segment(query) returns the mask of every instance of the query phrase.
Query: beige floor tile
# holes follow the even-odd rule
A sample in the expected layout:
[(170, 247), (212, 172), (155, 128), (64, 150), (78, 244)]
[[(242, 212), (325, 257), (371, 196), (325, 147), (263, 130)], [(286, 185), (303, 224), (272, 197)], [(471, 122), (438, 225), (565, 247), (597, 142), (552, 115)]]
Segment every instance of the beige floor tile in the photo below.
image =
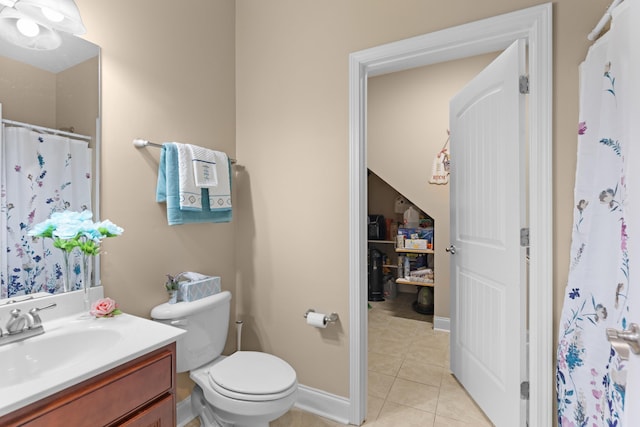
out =
[(378, 372), (368, 371), (368, 394), (366, 395), (379, 398), (386, 399), (387, 396), (396, 377), (377, 373)]
[(439, 387), (431, 386), (400, 378), (396, 378), (387, 397), (387, 402), (391, 402), (399, 404), (423, 411), (430, 412), (435, 414), (438, 402), (439, 391)]
[(415, 332), (416, 338), (429, 338), (433, 337), (436, 333), (433, 328), (433, 324), (430, 322), (426, 321), (424, 322), (420, 322)]
[(403, 362), (397, 376), (397, 377), (433, 386), (440, 387), (444, 372), (444, 368), (440, 366), (430, 364), (423, 361), (408, 359)]
[(417, 340), (410, 345), (405, 357), (408, 360), (414, 360), (420, 362), (428, 363), (437, 366), (444, 367), (448, 366), (447, 350), (442, 348), (432, 346), (428, 340)]
[(289, 411), (279, 418), (269, 423), (269, 427), (302, 427), (301, 420), (302, 411), (296, 408), (294, 408)]
[(436, 414), (443, 417), (465, 422), (480, 426), (490, 426), (492, 425), (481, 410), (460, 384), (450, 375), (444, 375), (439, 397)]
[(378, 353), (370, 351), (368, 353), (368, 370), (391, 376), (396, 376), (399, 371), (405, 357)]
[(388, 330), (384, 330), (374, 339), (369, 340), (368, 346), (368, 350), (373, 352), (395, 356), (403, 356), (407, 354), (413, 341), (413, 337), (408, 337)]
[(473, 422), (466, 422), (440, 416), (436, 415), (434, 427), (485, 427), (488, 425), (483, 422), (479, 423)]
[(434, 331), (433, 337), (430, 338), (429, 341), (432, 347), (437, 348), (441, 348), (447, 350), (449, 349), (450, 339), (450, 334), (445, 332), (438, 331)]
[(378, 398), (371, 396), (367, 396), (367, 409), (366, 420), (370, 422), (375, 421), (378, 417), (383, 406), (385, 401), (384, 399)]
[(441, 387), (445, 389), (448, 389), (461, 390), (466, 393), (461, 385), (456, 378), (451, 372), (452, 371), (448, 370), (444, 372), (442, 379)]
[(368, 317), (368, 324), (369, 328), (375, 327), (376, 328), (384, 328), (388, 326), (389, 322), (389, 315), (384, 312), (380, 311), (376, 311), (370, 310)]
[(387, 326), (387, 330), (391, 331), (394, 333), (413, 338), (415, 337), (423, 322), (416, 320), (399, 317), (391, 317)]
[(365, 423), (366, 427), (374, 426), (377, 427), (432, 427), (434, 422), (435, 417), (433, 413), (428, 412), (391, 402), (387, 401), (383, 407), (378, 418), (372, 423)]

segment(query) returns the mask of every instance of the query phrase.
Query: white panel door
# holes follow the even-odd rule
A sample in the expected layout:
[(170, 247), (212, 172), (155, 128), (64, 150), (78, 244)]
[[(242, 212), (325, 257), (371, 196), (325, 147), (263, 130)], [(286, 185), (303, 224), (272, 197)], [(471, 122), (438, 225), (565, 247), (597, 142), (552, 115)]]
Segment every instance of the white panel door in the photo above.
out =
[(517, 40), (450, 101), (451, 153), (451, 327), (451, 371), (497, 427), (525, 426), (526, 406), (520, 399), (520, 384), (526, 377), (525, 326), (526, 280), (525, 251), (520, 245), (520, 229), (525, 226), (525, 135), (524, 116), (525, 96), (519, 92), (519, 76), (525, 73), (525, 43)]

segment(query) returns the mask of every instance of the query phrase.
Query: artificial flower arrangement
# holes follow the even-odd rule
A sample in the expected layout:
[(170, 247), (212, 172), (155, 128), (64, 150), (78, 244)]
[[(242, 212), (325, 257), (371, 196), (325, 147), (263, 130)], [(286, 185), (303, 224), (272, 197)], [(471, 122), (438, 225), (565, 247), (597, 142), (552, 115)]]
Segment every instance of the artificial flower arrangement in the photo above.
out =
[(49, 219), (36, 224), (28, 231), (28, 235), (34, 237), (43, 237), (53, 239), (53, 246), (62, 250), (65, 267), (63, 277), (64, 293), (73, 290), (70, 282), (69, 261), (70, 254), (75, 248), (79, 249), (83, 257), (83, 286), (85, 293), (85, 304), (87, 311), (89, 303), (88, 288), (91, 287), (89, 273), (90, 265), (89, 258), (99, 253), (101, 241), (105, 238), (119, 236), (125, 230), (108, 220), (97, 222), (92, 222), (93, 214), (88, 210), (78, 212), (66, 211), (52, 213)]
[(98, 255), (100, 248), (100, 243), (103, 238), (119, 236), (125, 230), (108, 220), (93, 223), (92, 219), (94, 215), (88, 209), (80, 212), (69, 211), (57, 212), (52, 213), (49, 219), (34, 225), (27, 235), (34, 237), (47, 237), (53, 239), (53, 246), (67, 252), (71, 252), (77, 246), (85, 255)]
[(91, 307), (90, 314), (97, 318), (108, 317), (112, 317), (116, 315), (122, 314), (122, 311), (118, 308), (118, 304), (112, 299), (107, 297), (98, 300), (93, 303)]
[(179, 274), (174, 276), (175, 275), (166, 274), (167, 279), (165, 283), (165, 287), (169, 295), (169, 303), (174, 304), (178, 302), (179, 297), (180, 283), (182, 282), (181, 277), (182, 273)]
[(167, 279), (165, 283), (165, 287), (168, 292), (178, 291), (179, 289), (180, 280), (179, 279), (179, 275), (174, 276), (169, 274), (166, 274)]

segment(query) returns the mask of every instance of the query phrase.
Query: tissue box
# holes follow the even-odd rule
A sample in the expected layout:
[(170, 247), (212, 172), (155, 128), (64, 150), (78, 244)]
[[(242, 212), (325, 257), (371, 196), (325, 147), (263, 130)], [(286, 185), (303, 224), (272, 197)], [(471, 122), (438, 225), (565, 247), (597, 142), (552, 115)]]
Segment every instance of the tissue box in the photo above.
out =
[(220, 292), (221, 290), (220, 277), (216, 276), (212, 276), (203, 279), (186, 282), (181, 282), (179, 286), (179, 291), (178, 300), (181, 301), (188, 302), (195, 301), (200, 299)]

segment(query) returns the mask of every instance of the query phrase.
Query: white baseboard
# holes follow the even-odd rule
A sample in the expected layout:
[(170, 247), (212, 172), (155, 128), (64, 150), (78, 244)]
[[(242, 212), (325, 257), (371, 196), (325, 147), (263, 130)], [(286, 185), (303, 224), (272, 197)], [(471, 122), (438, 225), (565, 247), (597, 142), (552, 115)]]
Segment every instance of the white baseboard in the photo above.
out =
[(197, 416), (192, 412), (191, 405), (191, 394), (188, 397), (177, 403), (177, 414), (176, 418), (177, 422), (177, 427), (183, 427), (195, 418)]
[(343, 424), (349, 424), (349, 420), (350, 402), (347, 398), (331, 394), (321, 390), (316, 389), (303, 385), (299, 385), (297, 402), (294, 406), (299, 409), (331, 420)]
[[(299, 385), (298, 390), (298, 398), (294, 406), (299, 409), (331, 420), (343, 424), (349, 424), (349, 417), (350, 403), (348, 399), (303, 385)], [(183, 427), (196, 417), (191, 409), (191, 395), (177, 403), (177, 427)]]
[(434, 330), (449, 332), (450, 332), (450, 318), (435, 316), (434, 317)]

